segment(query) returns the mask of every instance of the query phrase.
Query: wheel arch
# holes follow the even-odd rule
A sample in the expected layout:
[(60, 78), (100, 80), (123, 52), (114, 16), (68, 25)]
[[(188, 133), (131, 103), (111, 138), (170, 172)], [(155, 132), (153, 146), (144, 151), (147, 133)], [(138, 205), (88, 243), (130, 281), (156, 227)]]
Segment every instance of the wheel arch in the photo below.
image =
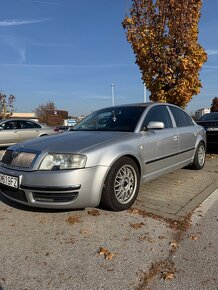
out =
[(205, 148), (205, 152), (207, 149), (207, 144), (206, 140), (205, 140), (201, 138), (202, 139), (200, 139), (196, 142), (195, 151), (196, 151), (200, 143), (204, 143), (203, 144)]
[[(102, 188), (100, 196), (100, 202), (99, 206), (108, 209), (117, 211), (117, 209), (114, 202), (112, 201), (109, 202), (109, 198), (110, 194), (108, 194), (108, 189), (106, 188), (110, 188), (111, 183), (112, 185), (111, 179), (114, 173), (115, 172), (111, 169), (113, 168), (117, 166), (117, 165), (120, 166), (119, 162), (123, 163), (122, 167), (123, 166), (128, 163), (133, 166), (133, 162), (134, 164), (136, 177), (137, 181), (135, 189), (136, 191), (136, 196), (134, 192), (135, 198), (134, 195), (130, 202), (131, 202), (131, 206), (133, 204), (138, 194), (141, 178), (141, 168), (139, 160), (134, 155), (130, 154), (125, 154), (118, 156), (110, 165), (105, 175), (104, 181), (102, 183)], [(119, 210), (124, 210), (128, 208), (119, 207), (118, 211)], [(120, 160), (125, 159), (126, 158), (126, 162)], [(104, 190), (107, 190), (107, 191), (104, 192)], [(109, 177), (109, 181), (107, 180)]]
[(119, 160), (124, 157), (127, 157), (131, 159), (135, 162), (137, 166), (139, 171), (140, 177), (141, 179), (141, 174), (142, 170), (139, 160), (134, 155), (130, 154), (126, 154), (118, 156), (114, 161), (113, 159), (113, 161), (110, 165), (105, 176), (104, 180), (103, 184), (104, 183), (110, 170), (115, 163)]
[(44, 133), (40, 135), (39, 136), (39, 137), (48, 136), (48, 134), (44, 134)]
[(127, 157), (133, 160), (136, 164), (138, 168), (140, 176), (141, 178), (141, 166), (137, 158), (134, 156), (130, 154), (126, 154), (126, 155), (121, 156), (123, 157)]

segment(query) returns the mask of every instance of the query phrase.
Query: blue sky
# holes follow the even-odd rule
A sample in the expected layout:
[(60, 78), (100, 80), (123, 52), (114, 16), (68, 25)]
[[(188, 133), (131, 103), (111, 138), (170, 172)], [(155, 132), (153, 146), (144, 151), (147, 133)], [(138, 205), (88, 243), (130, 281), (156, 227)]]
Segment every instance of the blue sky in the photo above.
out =
[[(143, 86), (139, 70), (135, 62), (135, 58), (131, 48), (125, 37), (125, 33), (121, 24), (126, 14), (126, 0), (88, 0), (84, 1), (72, 0), (0, 0), (0, 90), (7, 94), (14, 94), (16, 98), (15, 108), (17, 112), (30, 112), (39, 105), (48, 101), (53, 101), (58, 109), (68, 110), (70, 114), (76, 116), (89, 113), (93, 110), (112, 105), (111, 90), (111, 84), (115, 84), (115, 104), (121, 104), (135, 102), (143, 102)], [(203, 2), (202, 14), (199, 29), (199, 42), (206, 50), (208, 54), (208, 59), (203, 68), (200, 75), (203, 87), (200, 94), (194, 97), (187, 107), (189, 113), (204, 107), (210, 107), (211, 101), (218, 93), (218, 0), (208, 0)]]

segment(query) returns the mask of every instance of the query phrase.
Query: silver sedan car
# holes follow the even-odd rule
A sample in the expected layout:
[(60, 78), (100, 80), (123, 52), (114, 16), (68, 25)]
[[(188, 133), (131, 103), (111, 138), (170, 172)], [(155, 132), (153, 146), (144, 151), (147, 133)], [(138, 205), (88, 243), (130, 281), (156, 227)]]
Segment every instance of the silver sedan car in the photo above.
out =
[(9, 198), (20, 203), (36, 207), (53, 208), (79, 208), (100, 206), (106, 209), (117, 211), (128, 209), (134, 202), (137, 196), (140, 184), (182, 167), (191, 166), (194, 170), (203, 168), (205, 161), (205, 152), (206, 140), (205, 129), (195, 123), (189, 115), (178, 107), (167, 103), (146, 103), (144, 104), (133, 104), (116, 106), (98, 110), (87, 117), (74, 127), (72, 131), (53, 136), (33, 140), (9, 147), (3, 156), (0, 166), (0, 188), (2, 193)]
[(27, 140), (38, 137), (56, 134), (59, 131), (54, 128), (48, 126), (31, 120), (23, 119), (7, 119), (3, 120), (0, 120), (0, 146), (8, 146)]

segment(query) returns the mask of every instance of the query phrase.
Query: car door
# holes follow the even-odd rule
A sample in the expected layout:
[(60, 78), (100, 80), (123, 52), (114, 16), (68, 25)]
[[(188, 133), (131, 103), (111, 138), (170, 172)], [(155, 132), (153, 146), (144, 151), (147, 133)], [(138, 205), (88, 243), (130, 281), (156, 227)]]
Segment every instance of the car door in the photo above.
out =
[[(163, 171), (173, 167), (178, 163), (178, 134), (177, 130), (173, 125), (171, 117), (168, 110), (166, 106), (162, 105), (158, 105), (151, 108), (145, 117), (142, 127), (143, 130), (145, 130), (143, 134), (144, 138), (143, 155), (145, 167), (145, 174), (147, 177), (152, 176), (159, 173), (163, 173)], [(148, 126), (149, 122), (164, 122), (164, 129), (146, 130), (147, 125)]]
[(1, 123), (0, 128), (0, 145), (3, 146), (8, 146), (19, 142), (20, 138), (19, 137), (19, 125), (18, 121), (14, 120), (11, 120), (7, 121), (3, 122), (5, 123)]
[(41, 126), (31, 121), (27, 120), (20, 120), (20, 141), (23, 141), (31, 139), (39, 136), (41, 128)]
[(193, 157), (195, 151), (195, 147), (197, 139), (197, 128), (189, 115), (185, 112), (179, 108), (173, 106), (169, 106), (170, 110), (172, 113), (176, 123), (178, 131), (179, 138), (178, 139), (178, 152), (180, 161), (184, 161), (189, 159)]

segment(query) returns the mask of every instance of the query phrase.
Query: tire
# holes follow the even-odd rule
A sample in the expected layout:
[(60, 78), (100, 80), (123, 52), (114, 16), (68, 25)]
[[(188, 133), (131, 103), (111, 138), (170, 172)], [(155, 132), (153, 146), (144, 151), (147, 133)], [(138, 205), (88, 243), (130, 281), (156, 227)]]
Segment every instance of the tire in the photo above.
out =
[(205, 156), (206, 152), (204, 143), (202, 142), (200, 142), (197, 147), (195, 154), (193, 163), (191, 164), (191, 168), (197, 170), (199, 170), (203, 168), (205, 163)]
[(122, 157), (112, 166), (106, 178), (102, 194), (100, 206), (106, 209), (114, 211), (120, 211), (125, 210), (131, 207), (137, 197), (139, 189), (140, 183), (140, 177), (139, 170), (135, 162), (131, 158), (127, 157)]

